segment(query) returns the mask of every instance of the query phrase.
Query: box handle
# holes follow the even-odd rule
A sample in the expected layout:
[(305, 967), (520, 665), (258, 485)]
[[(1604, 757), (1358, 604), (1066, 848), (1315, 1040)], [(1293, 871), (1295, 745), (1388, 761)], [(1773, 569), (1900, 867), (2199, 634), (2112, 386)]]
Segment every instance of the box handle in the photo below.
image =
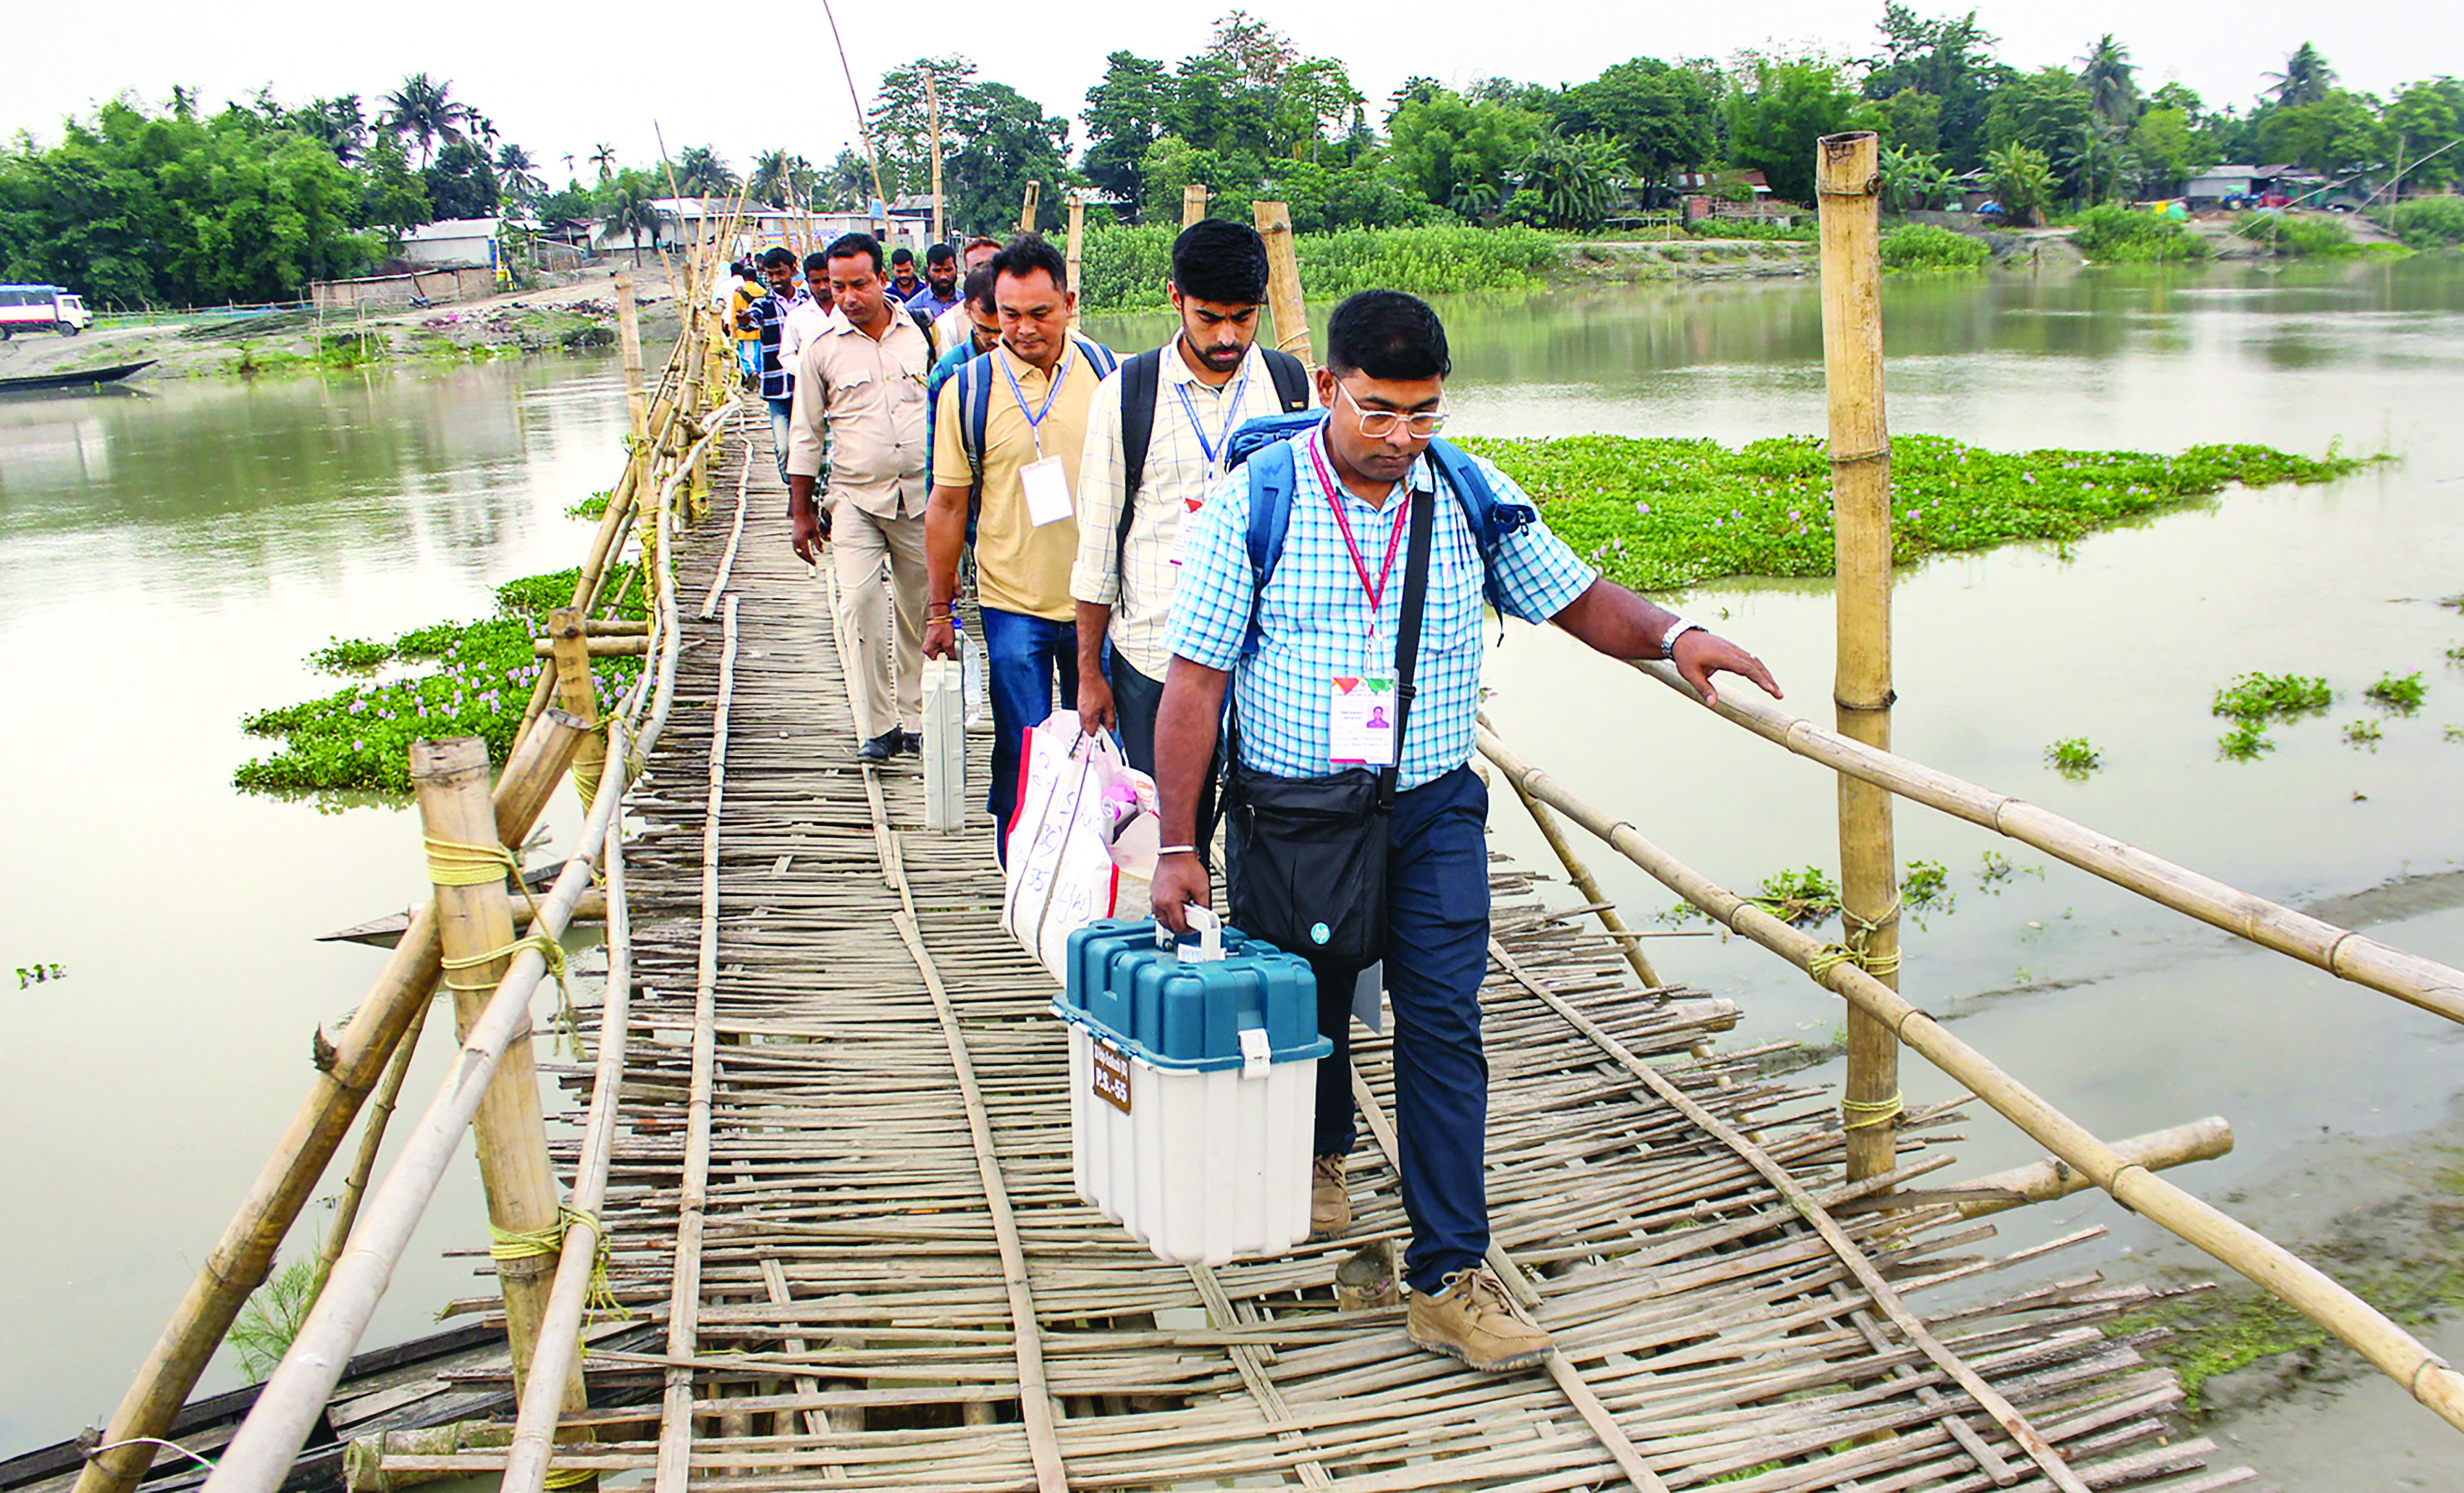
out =
[(1185, 914), (1198, 933), (1198, 943), (1194, 946), (1180, 945), (1169, 929), (1159, 922), (1155, 926), (1157, 947), (1172, 947), (1179, 962), (1215, 962), (1224, 959), (1221, 918), (1213, 910), (1192, 902), (1184, 908)]
[(1266, 1031), (1259, 1026), (1240, 1029), (1239, 1035), (1243, 1058), (1243, 1079), (1254, 1079), (1267, 1077), (1273, 1058)]

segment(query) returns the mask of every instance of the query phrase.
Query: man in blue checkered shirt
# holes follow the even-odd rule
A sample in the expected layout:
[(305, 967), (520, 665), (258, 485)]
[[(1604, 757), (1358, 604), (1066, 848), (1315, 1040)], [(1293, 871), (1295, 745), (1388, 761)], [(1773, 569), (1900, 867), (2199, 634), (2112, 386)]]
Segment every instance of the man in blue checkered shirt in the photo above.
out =
[[(1183, 558), (1168, 641), (1172, 657), (1155, 739), (1164, 847), (1152, 896), (1158, 920), (1185, 933), (1187, 904), (1209, 902), (1208, 875), (1194, 848), (1196, 804), (1230, 690), (1241, 768), (1277, 779), (1323, 779), (1353, 763), (1375, 767), (1390, 711), (1351, 697), (1373, 675), (1393, 680), (1408, 566), (1408, 494), (1433, 493), (1425, 602), (1386, 839), (1384, 983), (1392, 1002), (1401, 1197), (1413, 1229), (1403, 1272), (1412, 1291), (1406, 1328), (1416, 1342), (1492, 1372), (1539, 1363), (1552, 1350), (1548, 1332), (1525, 1318), (1483, 1262), (1489, 1240), (1483, 1171), (1487, 1077), (1478, 999), (1487, 962), (1486, 789), (1469, 769), (1479, 705), (1485, 579), (1506, 610), (1528, 622), (1549, 621), (1615, 658), (1669, 659), (1708, 701), (1713, 673), (1729, 671), (1779, 694), (1765, 666), (1743, 649), (1597, 576), (1539, 522), (1526, 494), (1491, 464), (1479, 463), (1497, 502), (1531, 515), (1485, 554), (1425, 449), (1444, 421), (1443, 383), (1451, 368), (1443, 328), (1430, 306), (1397, 292), (1354, 295), (1334, 312), (1317, 390), (1328, 418), (1292, 441), (1290, 509), (1280, 556), (1261, 594), (1247, 541), (1256, 465), (1228, 478), (1196, 516)], [(1337, 1237), (1351, 1225), (1342, 1168), (1355, 1137), (1347, 1024), (1359, 968), (1312, 959), (1331, 1058), (1318, 1064), (1312, 1230)]]

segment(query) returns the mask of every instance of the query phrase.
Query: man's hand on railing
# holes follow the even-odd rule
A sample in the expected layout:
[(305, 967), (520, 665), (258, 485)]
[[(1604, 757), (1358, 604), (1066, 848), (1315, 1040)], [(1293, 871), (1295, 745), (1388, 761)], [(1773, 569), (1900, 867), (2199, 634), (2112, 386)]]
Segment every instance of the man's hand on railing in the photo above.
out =
[(1698, 626), (1683, 632), (1675, 643), (1671, 659), (1682, 677), (1700, 693), (1705, 706), (1716, 704), (1718, 696), (1709, 677), (1716, 672), (1733, 673), (1751, 682), (1776, 700), (1784, 695), (1771, 674), (1758, 658), (1727, 640)]

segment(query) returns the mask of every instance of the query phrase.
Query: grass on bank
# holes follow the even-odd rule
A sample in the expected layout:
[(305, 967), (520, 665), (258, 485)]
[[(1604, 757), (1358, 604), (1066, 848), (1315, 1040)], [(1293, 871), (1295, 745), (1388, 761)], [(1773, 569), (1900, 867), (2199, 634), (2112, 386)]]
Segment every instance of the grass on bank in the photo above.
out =
[[(1390, 288), (1422, 296), (1532, 287), (1562, 264), (1571, 238), (1520, 226), (1487, 229), (1452, 225), (1294, 235), (1303, 286), (1312, 301), (1338, 298), (1362, 289)], [(1177, 224), (1090, 227), (1083, 244), (1081, 295), (1084, 310), (1099, 313), (1164, 309), (1172, 246), (1179, 231)]]
[[(486, 740), (493, 761), (506, 760), (543, 662), (533, 655), (543, 613), (570, 602), (579, 572), (569, 569), (508, 582), (495, 593), (500, 615), (470, 624), (440, 624), (408, 631), (390, 641), (336, 638), (311, 655), (311, 665), (330, 673), (365, 672), (390, 665), (407, 666), (395, 677), (356, 682), (318, 699), (251, 714), (240, 722), (248, 734), (280, 740), (279, 750), (236, 769), (233, 783), (243, 790), (276, 794), (350, 791), (408, 792), (407, 747), (415, 738), (475, 734)], [(640, 672), (638, 657), (593, 660), (603, 702), (613, 700)], [(619, 567), (608, 582), (609, 594), (627, 596), (617, 614), (637, 619), (647, 615), (627, 567)]]
[[(1628, 587), (1660, 592), (1737, 576), (1810, 578), (1833, 574), (1834, 547), (1826, 445), (1815, 436), (1776, 437), (1732, 449), (1707, 439), (1592, 436), (1547, 439), (1463, 439), (1462, 445), (1492, 459), (1539, 501), (1549, 524), (1576, 553)], [(1993, 452), (1936, 435), (1895, 435), (1892, 458), (1894, 546), (1899, 561), (2026, 540), (2066, 542), (2130, 518), (2173, 508), (2229, 487), (2326, 482), (2362, 467), (2365, 460), (2337, 454), (2311, 458), (2257, 446), (2201, 445), (2170, 457), (2132, 450)]]
[(1934, 225), (1905, 224), (1883, 232), (1880, 242), (1880, 259), (1886, 272), (1927, 272), (1970, 271), (1983, 267), (1991, 257), (1989, 246), (1974, 237)]
[(2184, 222), (2163, 214), (2132, 209), (2119, 205), (2103, 205), (2083, 209), (2072, 220), (2074, 243), (2089, 260), (2101, 263), (2162, 263), (2204, 259), (2211, 253), (2210, 244)]

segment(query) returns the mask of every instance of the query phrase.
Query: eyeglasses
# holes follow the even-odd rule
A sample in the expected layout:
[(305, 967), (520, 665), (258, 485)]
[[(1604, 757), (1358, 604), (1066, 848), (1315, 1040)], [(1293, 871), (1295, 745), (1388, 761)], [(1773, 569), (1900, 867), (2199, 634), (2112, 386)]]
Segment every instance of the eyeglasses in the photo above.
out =
[(1362, 434), (1374, 439), (1381, 439), (1392, 434), (1398, 425), (1407, 425), (1411, 434), (1420, 437), (1434, 436), (1444, 428), (1449, 415), (1442, 409), (1411, 413), (1368, 409), (1361, 406), (1344, 385), (1337, 384), (1336, 387), (1343, 398), (1352, 404), (1358, 416), (1358, 426)]

